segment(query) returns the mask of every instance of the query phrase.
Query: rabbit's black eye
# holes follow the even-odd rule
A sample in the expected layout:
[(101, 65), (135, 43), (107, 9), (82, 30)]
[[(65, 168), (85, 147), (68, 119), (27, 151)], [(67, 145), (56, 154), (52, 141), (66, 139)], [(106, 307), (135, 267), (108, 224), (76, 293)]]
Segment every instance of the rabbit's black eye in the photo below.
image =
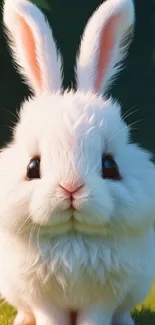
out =
[(31, 159), (27, 168), (27, 179), (30, 180), (40, 178), (40, 158), (36, 157), (36, 158)]
[(121, 178), (121, 177), (118, 166), (112, 156), (110, 154), (108, 155), (103, 155), (102, 160), (102, 177), (106, 179), (120, 180)]

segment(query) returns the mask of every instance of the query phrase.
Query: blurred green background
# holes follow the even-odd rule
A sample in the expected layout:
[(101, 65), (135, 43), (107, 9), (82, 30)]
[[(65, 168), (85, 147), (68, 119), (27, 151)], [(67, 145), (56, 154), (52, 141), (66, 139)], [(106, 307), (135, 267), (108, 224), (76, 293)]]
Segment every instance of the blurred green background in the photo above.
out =
[[(123, 112), (127, 112), (131, 109), (126, 120), (129, 123), (134, 123), (132, 127), (132, 138), (150, 150), (155, 152), (155, 0), (135, 0), (136, 13), (137, 19), (134, 40), (130, 49), (129, 56), (125, 62), (126, 67), (122, 72), (112, 88), (112, 93), (121, 103), (123, 107)], [(48, 19), (51, 26), (58, 45), (62, 53), (64, 62), (64, 88), (74, 84), (74, 67), (76, 52), (78, 48), (81, 34), (88, 19), (94, 10), (103, 0), (32, 0), (42, 7)], [(1, 23), (0, 34), (0, 147), (9, 140), (11, 132), (10, 127), (16, 119), (14, 115), (19, 108), (21, 100), (28, 95), (29, 91), (27, 87), (21, 83), (20, 77), (16, 72), (11, 61), (3, 32), (2, 24)], [(0, 3), (2, 7), (2, 0), (0, 0)]]

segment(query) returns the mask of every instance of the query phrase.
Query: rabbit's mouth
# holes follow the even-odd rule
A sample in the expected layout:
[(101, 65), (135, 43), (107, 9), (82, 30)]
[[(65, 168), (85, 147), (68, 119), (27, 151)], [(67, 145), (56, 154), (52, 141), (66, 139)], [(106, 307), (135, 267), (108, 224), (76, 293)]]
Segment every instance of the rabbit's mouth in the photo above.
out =
[(103, 229), (100, 228), (102, 227), (93, 226), (85, 223), (79, 222), (75, 220), (76, 221), (65, 222), (67, 223), (62, 223), (56, 226), (45, 226), (40, 228), (40, 235), (46, 236), (57, 235), (65, 233), (68, 233), (72, 231), (77, 232), (88, 234), (93, 234), (103, 235)]
[[(71, 232), (78, 233), (82, 233), (94, 235), (104, 235), (105, 231), (105, 229), (103, 229), (103, 225), (99, 224), (98, 225), (89, 221), (89, 220), (85, 218), (85, 213), (77, 209), (70, 205), (66, 210), (67, 216), (66, 220), (63, 220), (63, 214), (61, 219), (60, 215), (58, 219), (58, 222), (54, 221), (56, 222), (46, 224), (38, 225), (39, 230), (39, 234), (42, 236), (55, 236)], [(37, 230), (37, 223), (35, 223), (36, 227), (36, 232)]]
[(53, 225), (43, 226), (40, 228), (40, 234), (47, 236), (63, 234), (63, 233), (74, 232), (89, 234), (99, 235), (103, 235), (103, 229), (102, 227), (90, 224), (83, 221), (79, 221), (75, 218), (74, 213), (73, 213), (68, 221), (59, 223), (57, 225)]

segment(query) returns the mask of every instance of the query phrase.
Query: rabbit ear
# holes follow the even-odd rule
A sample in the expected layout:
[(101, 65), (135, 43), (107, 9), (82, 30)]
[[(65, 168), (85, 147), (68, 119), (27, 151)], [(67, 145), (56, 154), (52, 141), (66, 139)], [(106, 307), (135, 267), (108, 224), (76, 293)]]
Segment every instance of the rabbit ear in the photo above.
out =
[(77, 61), (77, 72), (76, 70), (78, 88), (82, 90), (92, 90), (96, 92), (106, 92), (111, 80), (120, 69), (122, 61), (126, 54), (131, 39), (126, 37), (133, 34), (131, 33), (134, 22), (134, 8), (132, 0), (107, 0), (98, 8), (89, 20), (86, 26), (82, 40)]
[(5, 0), (3, 12), (3, 19), (5, 27), (6, 27), (8, 36), (11, 42), (9, 44), (12, 50), (14, 59), (18, 66), (21, 74), (34, 92), (39, 95), (44, 91), (56, 91), (61, 88), (61, 64), (60, 55), (58, 55), (50, 28), (42, 12), (33, 4), (29, 1), (25, 0)]

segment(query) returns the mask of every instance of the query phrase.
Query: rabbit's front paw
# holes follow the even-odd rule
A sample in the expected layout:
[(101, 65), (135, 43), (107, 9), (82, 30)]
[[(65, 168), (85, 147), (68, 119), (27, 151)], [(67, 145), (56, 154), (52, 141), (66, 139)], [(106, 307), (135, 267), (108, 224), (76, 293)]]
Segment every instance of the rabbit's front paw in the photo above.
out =
[(46, 304), (39, 307), (39, 309), (34, 309), (34, 313), (36, 320), (36, 325), (70, 325), (69, 318), (69, 313), (58, 307), (52, 306), (52, 305), (47, 303), (47, 306)]
[(34, 317), (33, 314), (27, 312), (23, 313), (25, 312), (18, 312), (17, 316), (16, 316), (14, 321), (13, 324), (14, 325), (36, 325), (36, 322)]
[(127, 313), (119, 314), (120, 315), (116, 314), (112, 322), (112, 325), (134, 325), (134, 322), (129, 312), (125, 312)]
[(112, 321), (112, 319), (113, 311), (105, 310), (102, 306), (101, 308), (95, 307), (97, 308), (91, 308), (91, 309), (84, 312), (80, 312), (77, 318), (77, 324), (75, 325), (111, 325)]

